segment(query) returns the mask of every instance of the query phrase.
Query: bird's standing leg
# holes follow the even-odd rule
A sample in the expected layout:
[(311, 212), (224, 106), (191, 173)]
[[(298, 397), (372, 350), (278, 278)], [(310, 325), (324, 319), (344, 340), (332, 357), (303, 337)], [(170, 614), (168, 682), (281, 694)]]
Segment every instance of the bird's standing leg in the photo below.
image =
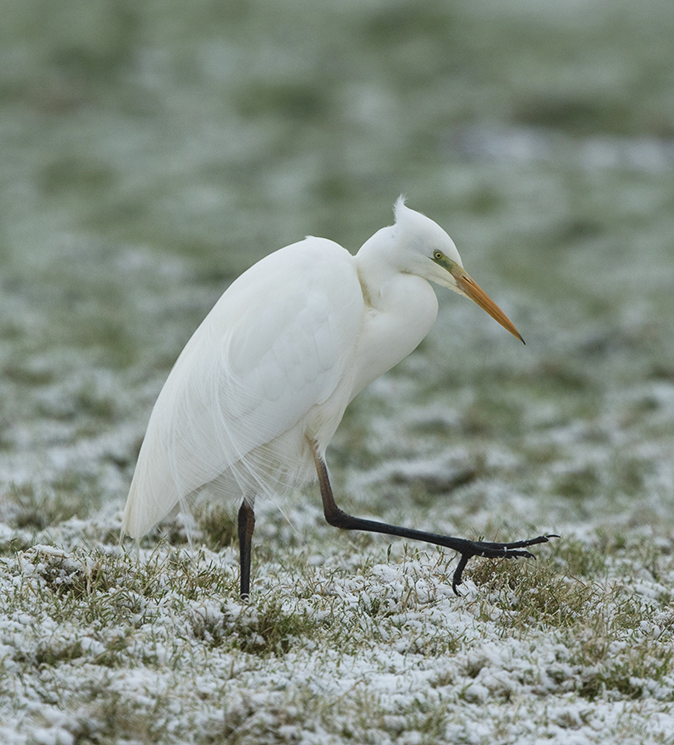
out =
[(422, 541), (452, 549), (460, 553), (461, 557), (454, 573), (452, 585), (454, 593), (459, 595), (457, 588), (462, 582), (462, 574), (469, 559), (475, 555), (489, 558), (513, 558), (520, 557), (535, 558), (530, 552), (522, 549), (529, 546), (547, 542), (551, 537), (559, 537), (551, 534), (512, 543), (498, 543), (474, 541), (391, 525), (386, 523), (354, 517), (344, 512), (335, 504), (326, 464), (318, 453), (316, 444), (312, 441), (311, 445), (317, 471), (326, 521), (331, 525), (347, 530), (360, 530), (387, 534)]
[(255, 525), (255, 518), (253, 509), (244, 499), (238, 513), (238, 532), (240, 551), (240, 595), (242, 599), (247, 599), (250, 594), (250, 578), (252, 537)]

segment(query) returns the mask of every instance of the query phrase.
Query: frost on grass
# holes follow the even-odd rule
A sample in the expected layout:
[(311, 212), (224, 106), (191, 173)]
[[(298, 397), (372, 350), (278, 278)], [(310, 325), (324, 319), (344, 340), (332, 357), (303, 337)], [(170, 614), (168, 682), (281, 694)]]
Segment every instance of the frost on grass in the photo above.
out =
[(566, 539), (541, 552), (537, 562), (473, 562), (464, 597), (456, 599), (450, 589), (454, 558), (436, 550), (387, 549), (385, 540), (361, 541), (316, 524), (305, 543), (259, 547), (251, 603), (238, 601), (236, 548), (179, 550), (161, 541), (131, 553), (105, 539), (117, 519), (100, 519), (85, 538), (77, 521), (66, 521), (57, 529), (34, 536), (35, 544), (18, 552), (10, 548), (22, 530), (4, 529), (0, 603), (1, 720), (4, 743), (45, 742), (443, 742), (532, 742), (543, 737), (553, 742), (593, 742), (625, 736), (657, 740), (674, 727), (671, 587), (674, 577), (669, 540), (654, 548), (648, 537), (630, 541), (616, 535), (596, 534), (590, 539)]
[[(262, 0), (250, 4), (176, 3), (88, 3), (86, 12), (64, 0), (44, 6), (45, 23), (35, 24), (33, 3), (19, 3), (3, 18), (0, 141), (0, 742), (12, 745), (111, 743), (565, 743), (652, 743), (672, 741), (674, 696), (672, 672), (674, 463), (674, 265), (672, 261), (672, 76), (656, 72), (672, 69), (672, 1), (577, 3), (326, 3)], [(197, 511), (193, 553), (178, 519), (142, 541), (138, 557), (118, 546), (121, 509), (150, 408), (178, 352), (230, 280), (264, 254), (311, 231), (355, 248), (390, 217), (390, 205), (401, 190), (456, 238), (468, 269), (509, 313), (528, 342), (524, 349), (463, 299), (441, 293), (438, 324), (416, 353), (354, 401), (328, 453), (340, 505), (359, 515), (471, 537), (512, 540), (551, 530), (564, 538), (536, 549), (537, 562), (470, 562), (462, 599), (450, 593), (454, 555), (372, 535), (344, 535), (324, 525), (316, 491), (260, 508), (254, 543), (253, 599), (239, 602), (234, 522), (217, 504)]]

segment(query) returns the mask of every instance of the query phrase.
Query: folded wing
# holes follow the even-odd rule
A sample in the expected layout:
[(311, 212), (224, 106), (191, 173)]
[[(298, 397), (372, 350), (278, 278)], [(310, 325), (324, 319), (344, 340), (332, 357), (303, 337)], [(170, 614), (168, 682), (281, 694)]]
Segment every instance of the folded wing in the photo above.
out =
[(126, 506), (122, 532), (138, 538), (167, 514), (178, 501), (206, 484), (229, 475), (231, 498), (265, 488), (274, 469), (285, 469), (279, 484), (292, 482), (294, 464), (277, 439), (297, 425), (312, 407), (327, 401), (349, 369), (362, 318), (363, 300), (353, 257), (336, 243), (323, 239), (309, 238), (273, 253), (252, 267), (230, 286), (188, 342), (172, 370), (155, 404), (141, 450)]

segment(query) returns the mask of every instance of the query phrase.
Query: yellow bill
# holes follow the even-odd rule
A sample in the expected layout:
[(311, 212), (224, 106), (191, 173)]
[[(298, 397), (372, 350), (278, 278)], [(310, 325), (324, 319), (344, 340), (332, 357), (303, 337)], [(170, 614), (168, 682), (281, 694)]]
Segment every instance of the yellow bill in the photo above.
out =
[(456, 265), (452, 272), (457, 282), (458, 286), (466, 296), (475, 302), (501, 325), (514, 336), (524, 343), (524, 340), (514, 325), (506, 315), (498, 306), (464, 270)]

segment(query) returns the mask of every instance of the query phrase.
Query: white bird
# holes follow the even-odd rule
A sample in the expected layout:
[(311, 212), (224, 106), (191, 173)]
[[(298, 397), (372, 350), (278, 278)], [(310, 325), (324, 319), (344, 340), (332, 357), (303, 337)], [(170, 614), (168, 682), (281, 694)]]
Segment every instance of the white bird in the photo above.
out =
[(257, 497), (278, 494), (318, 476), (326, 522), (342, 529), (371, 531), (425, 541), (458, 551), (462, 556), (452, 580), (455, 593), (468, 559), (476, 555), (494, 558), (533, 556), (522, 548), (547, 541), (550, 535), (512, 543), (486, 543), (430, 533), (349, 516), (335, 505), (324, 457), (347, 406), (362, 389), (410, 354), (431, 330), (439, 305), (430, 281), (472, 299), (512, 334), (523, 341), (512, 322), (465, 271), (456, 246), (443, 229), (432, 220), (408, 208), (401, 197), (395, 205), (395, 225), (378, 230), (354, 256), (335, 242), (311, 236), (264, 257), (231, 284), (195, 332), (176, 361), (153, 408), (129, 492), (120, 532), (137, 540), (187, 497), (209, 485), (238, 508), (241, 597), (249, 596), (251, 548), (255, 520), (253, 508)]

